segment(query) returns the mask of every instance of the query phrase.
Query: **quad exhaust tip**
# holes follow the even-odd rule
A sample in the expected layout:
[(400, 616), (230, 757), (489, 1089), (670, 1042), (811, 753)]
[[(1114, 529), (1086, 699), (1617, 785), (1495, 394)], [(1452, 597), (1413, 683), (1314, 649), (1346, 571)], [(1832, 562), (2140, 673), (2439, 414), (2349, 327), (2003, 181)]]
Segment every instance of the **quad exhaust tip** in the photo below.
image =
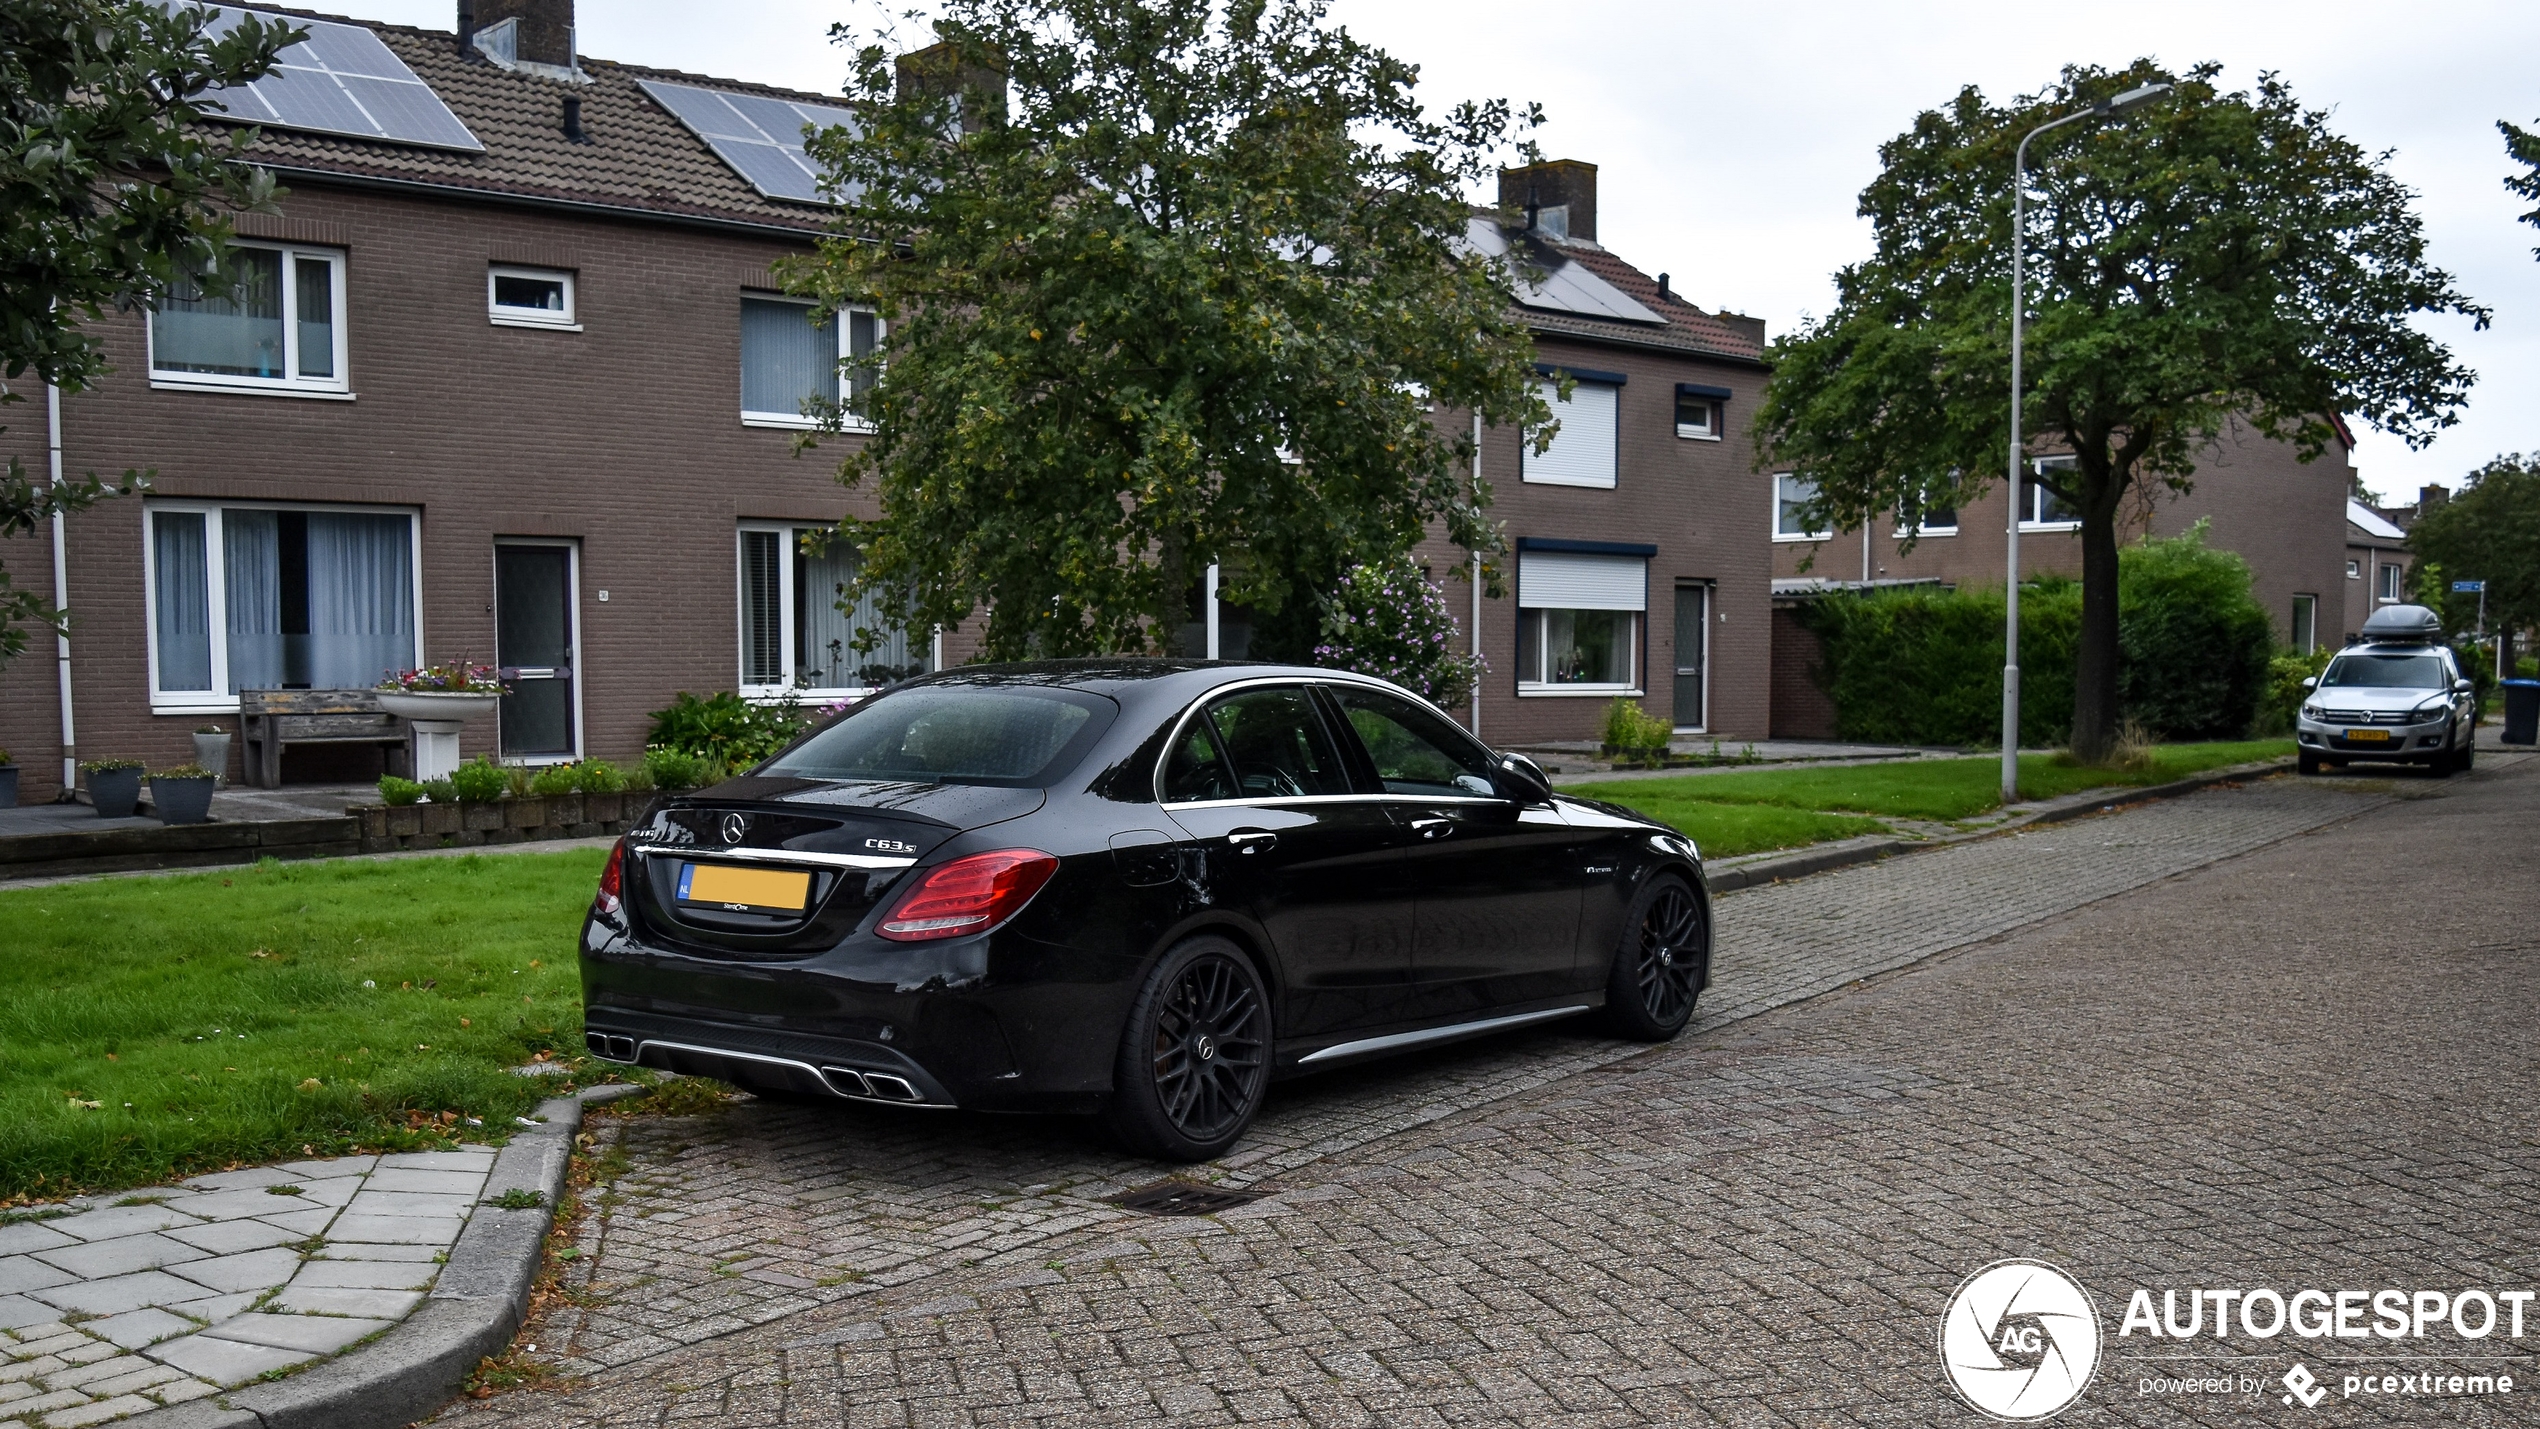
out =
[(633, 1063), (637, 1057), (637, 1045), (633, 1038), (592, 1031), (586, 1033), (586, 1045), (593, 1054), (607, 1060), (624, 1063)]

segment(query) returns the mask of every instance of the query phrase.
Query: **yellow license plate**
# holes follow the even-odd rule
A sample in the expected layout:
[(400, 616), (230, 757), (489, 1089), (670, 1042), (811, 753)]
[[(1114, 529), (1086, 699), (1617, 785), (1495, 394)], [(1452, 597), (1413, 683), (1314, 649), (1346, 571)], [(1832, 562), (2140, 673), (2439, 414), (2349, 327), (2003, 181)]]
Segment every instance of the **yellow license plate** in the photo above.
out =
[(801, 912), (807, 903), (811, 876), (807, 872), (693, 863), (682, 865), (676, 896), (681, 903), (713, 905), (737, 910)]
[(2348, 742), (2361, 742), (2386, 743), (2392, 738), (2388, 731), (2375, 729), (2355, 729), (2346, 732), (2345, 737)]

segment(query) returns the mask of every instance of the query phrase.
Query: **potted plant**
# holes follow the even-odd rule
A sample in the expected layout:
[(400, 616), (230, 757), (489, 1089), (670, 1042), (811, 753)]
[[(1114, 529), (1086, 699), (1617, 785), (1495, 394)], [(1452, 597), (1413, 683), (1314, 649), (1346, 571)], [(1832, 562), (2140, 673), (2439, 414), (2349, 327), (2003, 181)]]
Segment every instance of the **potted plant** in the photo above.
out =
[(212, 771), (200, 765), (188, 764), (152, 773), (149, 777), (155, 816), (167, 825), (208, 823), (210, 805), (216, 780)]
[(130, 818), (136, 810), (145, 765), (142, 761), (127, 759), (103, 759), (84, 762), (81, 767), (87, 774), (92, 804), (100, 818)]
[(462, 660), (392, 673), (374, 688), (382, 710), (409, 721), (414, 731), (414, 779), (426, 782), (451, 775), (459, 767), (458, 750), (461, 723), (493, 711), (506, 690), (491, 668)]
[(196, 765), (211, 772), (217, 787), (225, 782), (225, 775), (233, 735), (219, 725), (206, 725), (197, 728), (192, 735)]
[(0, 748), (0, 808), (13, 807), (17, 804), (19, 781), (19, 771), (10, 754), (5, 748)]

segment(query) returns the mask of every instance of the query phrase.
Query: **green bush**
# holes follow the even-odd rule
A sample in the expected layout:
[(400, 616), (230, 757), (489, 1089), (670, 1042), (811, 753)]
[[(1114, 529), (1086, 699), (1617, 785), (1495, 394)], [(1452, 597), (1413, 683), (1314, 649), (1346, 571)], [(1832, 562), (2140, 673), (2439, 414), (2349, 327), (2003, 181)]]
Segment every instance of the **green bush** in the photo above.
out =
[(796, 737), (808, 722), (799, 703), (790, 699), (770, 704), (755, 704), (727, 691), (703, 697), (681, 690), (669, 706), (653, 712), (646, 746), (671, 749), (737, 768), (755, 764), (773, 755)]
[(2206, 547), (2207, 522), (2176, 538), (2144, 540), (2119, 551), (2120, 710), (2158, 738), (2169, 741), (2232, 740), (2249, 731), (2269, 691), (2269, 662), (2276, 649), (2269, 616), (2251, 595), (2249, 569), (2239, 554)]
[(1666, 751), (1673, 731), (1668, 723), (1649, 715), (1634, 701), (1618, 698), (1607, 706), (1601, 739), (1606, 746), (1625, 752), (1661, 755)]
[(2299, 707), (2309, 690), (2302, 682), (2321, 673), (2335, 652), (2324, 648), (2309, 655), (2279, 653), (2269, 660), (2266, 689), (2253, 725), (2253, 733), (2260, 737), (2283, 737), (2293, 732)]
[(435, 803), (451, 803), (457, 801), (457, 794), (455, 786), (451, 780), (446, 778), (422, 781), (421, 787), (425, 798)]
[(476, 759), (460, 765), (451, 775), (449, 781), (457, 800), (464, 803), (496, 802), (506, 796), (511, 784), (511, 772), (493, 762), (489, 756), (481, 755)]
[(391, 775), (382, 777), (377, 783), (383, 803), (392, 806), (407, 806), (419, 803), (425, 792), (425, 786), (417, 782)]
[[(1800, 619), (1824, 644), (1824, 663), (1818, 678), (1837, 707), (1838, 734), (1844, 739), (1917, 745), (1978, 746), (2000, 743), (2004, 608), (2003, 588), (1914, 586), (1826, 596), (1800, 606)], [(2070, 732), (2081, 591), (2074, 582), (2050, 578), (2023, 587), (2021, 600), (2022, 744), (2031, 747), (2064, 743)]]
[(545, 797), (565, 795), (575, 792), (576, 787), (573, 768), (569, 763), (539, 767), (529, 776), (527, 794), (538, 797)]
[(623, 792), (628, 786), (627, 774), (606, 760), (591, 759), (582, 761), (572, 766), (574, 791), (587, 794), (609, 794)]
[[(2308, 666), (2290, 674), (2292, 694), (2280, 678), (2268, 616), (2250, 594), (2248, 569), (2238, 555), (2206, 548), (2202, 524), (2180, 537), (2139, 542), (2120, 551), (2120, 713), (2162, 740), (2227, 739), (2270, 726), (2281, 710), (2286, 731)], [(1800, 619), (1824, 644), (1824, 663), (1817, 676), (1836, 706), (1840, 737), (1873, 742), (1999, 747), (2004, 594), (2000, 587), (1904, 587), (1824, 596), (1801, 607)], [(2060, 745), (2070, 738), (2082, 592), (2076, 582), (2051, 577), (2023, 587), (2021, 599), (2021, 743), (2030, 747)]]
[(698, 788), (719, 780), (723, 771), (716, 761), (675, 748), (655, 747), (646, 750), (641, 772), (652, 787), (662, 790), (678, 790)]

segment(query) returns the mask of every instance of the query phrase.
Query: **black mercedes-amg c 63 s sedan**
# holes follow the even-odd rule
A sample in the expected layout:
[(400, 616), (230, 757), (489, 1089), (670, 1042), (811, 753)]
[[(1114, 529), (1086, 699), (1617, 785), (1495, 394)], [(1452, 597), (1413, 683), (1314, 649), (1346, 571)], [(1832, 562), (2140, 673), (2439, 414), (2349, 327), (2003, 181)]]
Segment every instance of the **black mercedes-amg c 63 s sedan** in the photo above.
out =
[(1125, 1145), (1158, 1158), (1207, 1159), (1234, 1145), (1277, 1077), (1595, 1010), (1622, 1036), (1661, 1041), (1681, 1031), (1708, 976), (1712, 920), (1697, 848), (1676, 831), (1614, 806), (1558, 795), (1525, 757), (1492, 753), (1426, 701), (1374, 678), (1276, 665), (1120, 660), (969, 667), (908, 682), (861, 703), (746, 775), (664, 804), (612, 851), (582, 934), (587, 1043), (601, 1058), (723, 1078), (766, 1092), (937, 1107), (1102, 1114)]

